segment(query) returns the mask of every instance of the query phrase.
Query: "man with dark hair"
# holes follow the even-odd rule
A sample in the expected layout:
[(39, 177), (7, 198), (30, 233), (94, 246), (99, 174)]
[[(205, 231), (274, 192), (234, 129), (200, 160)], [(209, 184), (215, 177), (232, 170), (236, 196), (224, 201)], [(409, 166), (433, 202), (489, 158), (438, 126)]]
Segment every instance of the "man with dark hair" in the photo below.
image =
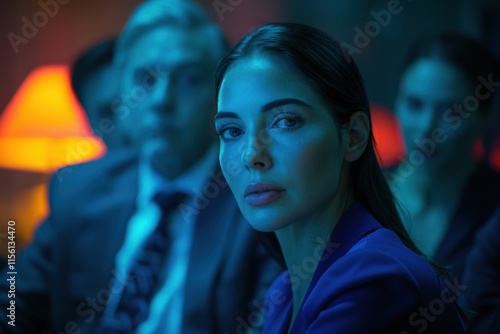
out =
[(73, 64), (71, 74), (71, 84), (74, 93), (84, 110), (86, 114), (93, 132), (103, 140), (109, 150), (124, 145), (124, 138), (120, 130), (120, 127), (114, 114), (111, 107), (113, 101), (117, 96), (118, 88), (113, 66), (113, 58), (116, 39), (109, 39), (101, 42), (82, 53)]

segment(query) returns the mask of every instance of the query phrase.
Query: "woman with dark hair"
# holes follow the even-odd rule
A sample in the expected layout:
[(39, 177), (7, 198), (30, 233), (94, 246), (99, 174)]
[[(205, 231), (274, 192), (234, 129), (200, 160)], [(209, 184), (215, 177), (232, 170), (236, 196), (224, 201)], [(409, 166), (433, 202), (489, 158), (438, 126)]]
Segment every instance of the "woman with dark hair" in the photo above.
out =
[(406, 147), (406, 156), (399, 165), (389, 169), (386, 173), (395, 194), (404, 209), (401, 216), (413, 241), (426, 256), (441, 265), (448, 266), (450, 272), (462, 282), (465, 259), (471, 248), (476, 231), (486, 222), (500, 203), (500, 174), (474, 156), (472, 151), (478, 149), (492, 114), (493, 98), (499, 78), (499, 65), (492, 53), (481, 43), (461, 35), (448, 33), (420, 40), (412, 46), (405, 64), (395, 105), (395, 113), (400, 122)]
[(244, 216), (255, 229), (276, 234), (280, 252), (288, 270), (275, 281), (262, 308), (266, 320), (264, 333), (421, 333), (462, 333), (461, 321), (454, 301), (462, 288), (447, 280), (444, 284), (438, 268), (433, 267), (417, 250), (401, 223), (391, 191), (378, 164), (371, 130), (370, 111), (362, 78), (354, 62), (333, 38), (312, 27), (296, 24), (268, 24), (247, 35), (220, 61), (216, 75), (218, 106), (214, 124), (221, 139), (220, 160), (223, 172)]

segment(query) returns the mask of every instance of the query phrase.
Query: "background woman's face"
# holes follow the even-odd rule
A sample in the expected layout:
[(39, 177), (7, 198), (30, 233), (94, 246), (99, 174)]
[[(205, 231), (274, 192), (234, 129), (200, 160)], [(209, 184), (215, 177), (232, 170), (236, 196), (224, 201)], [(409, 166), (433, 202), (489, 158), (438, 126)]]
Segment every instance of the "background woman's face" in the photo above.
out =
[(344, 147), (340, 140), (340, 130), (324, 101), (301, 75), (284, 65), (279, 59), (260, 56), (253, 56), (238, 61), (231, 66), (226, 73), (220, 88), (216, 121), (217, 131), (221, 137), (220, 163), (225, 176), (245, 217), (254, 228), (263, 231), (274, 231), (294, 223), (326, 212), (337, 202), (342, 191), (338, 191), (343, 163)]
[(423, 152), (425, 159), (423, 165), (448, 164), (465, 159), (471, 159), (471, 153), (472, 147), (481, 130), (481, 117), (479, 108), (474, 108), (475, 90), (476, 85), (470, 83), (467, 76), (458, 68), (438, 60), (430, 59), (421, 59), (410, 66), (405, 72), (402, 77), (398, 96), (396, 100), (395, 111), (402, 126), (408, 155), (415, 151)]

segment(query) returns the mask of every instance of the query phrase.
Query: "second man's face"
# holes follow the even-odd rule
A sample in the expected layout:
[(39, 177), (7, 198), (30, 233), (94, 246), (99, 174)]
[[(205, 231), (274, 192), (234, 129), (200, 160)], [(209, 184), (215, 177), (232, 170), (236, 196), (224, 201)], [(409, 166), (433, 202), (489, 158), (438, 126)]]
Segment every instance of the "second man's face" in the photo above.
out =
[(142, 34), (129, 51), (120, 78), (122, 107), (129, 113), (122, 113), (122, 124), (130, 135), (133, 144), (140, 147), (156, 171), (168, 178), (174, 178), (194, 164), (209, 148), (214, 139), (212, 118), (215, 109), (213, 77), (216, 61), (211, 49), (213, 44), (201, 30), (187, 30), (175, 27), (160, 27)]

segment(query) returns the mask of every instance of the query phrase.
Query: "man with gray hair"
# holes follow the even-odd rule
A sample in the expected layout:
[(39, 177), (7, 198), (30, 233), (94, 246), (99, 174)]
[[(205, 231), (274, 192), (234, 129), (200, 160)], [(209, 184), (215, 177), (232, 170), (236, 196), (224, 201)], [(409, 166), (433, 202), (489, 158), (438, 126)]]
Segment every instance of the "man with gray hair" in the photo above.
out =
[[(119, 78), (120, 98), (111, 103), (119, 126), (128, 134), (128, 141), (135, 149), (117, 149), (96, 161), (71, 167), (71, 172), (60, 173), (64, 178), (53, 178), (50, 187), (50, 215), (39, 227), (31, 245), (18, 255), (13, 319), (9, 318), (13, 299), (4, 292), (0, 297), (0, 331), (12, 333), (190, 333), (249, 333), (260, 328), (265, 310), (261, 304), (269, 285), (283, 268), (269, 257), (259, 242), (258, 234), (243, 219), (217, 161), (218, 145), (212, 127), (215, 110), (214, 72), (218, 60), (228, 47), (221, 30), (209, 21), (204, 11), (191, 1), (150, 0), (143, 3), (135, 10), (118, 39), (113, 62)], [(1, 279), (0, 289), (9, 291), (8, 276)], [(233, 178), (240, 172), (234, 170)]]

